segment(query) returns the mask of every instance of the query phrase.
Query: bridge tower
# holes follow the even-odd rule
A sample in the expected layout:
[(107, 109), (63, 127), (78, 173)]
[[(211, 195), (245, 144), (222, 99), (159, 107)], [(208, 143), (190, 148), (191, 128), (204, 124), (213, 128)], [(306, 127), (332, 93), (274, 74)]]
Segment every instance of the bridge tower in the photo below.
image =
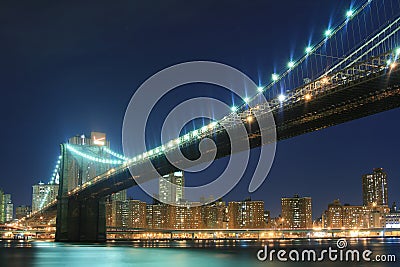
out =
[[(81, 199), (78, 194), (70, 197), (71, 192), (75, 189), (88, 183), (98, 175), (107, 172), (112, 166), (92, 159), (99, 158), (106, 159), (110, 157), (106, 150), (109, 146), (105, 133), (92, 132), (90, 139), (83, 135), (70, 138), (67, 144), (61, 144), (61, 153), (62, 157), (60, 175), (57, 212), (56, 233), (55, 240), (65, 242), (102, 242), (106, 240), (105, 199), (89, 198)], [(86, 155), (90, 155), (89, 159)]]

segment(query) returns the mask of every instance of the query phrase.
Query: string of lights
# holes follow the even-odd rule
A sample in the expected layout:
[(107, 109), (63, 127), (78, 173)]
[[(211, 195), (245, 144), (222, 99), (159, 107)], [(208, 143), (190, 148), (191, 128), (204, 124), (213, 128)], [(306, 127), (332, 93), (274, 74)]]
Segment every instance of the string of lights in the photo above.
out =
[(91, 161), (94, 161), (100, 163), (115, 165), (119, 165), (124, 163), (125, 162), (121, 160), (117, 160), (107, 159), (93, 156), (82, 152), (75, 148), (71, 145), (70, 144), (66, 144), (66, 148), (70, 151), (78, 155)]

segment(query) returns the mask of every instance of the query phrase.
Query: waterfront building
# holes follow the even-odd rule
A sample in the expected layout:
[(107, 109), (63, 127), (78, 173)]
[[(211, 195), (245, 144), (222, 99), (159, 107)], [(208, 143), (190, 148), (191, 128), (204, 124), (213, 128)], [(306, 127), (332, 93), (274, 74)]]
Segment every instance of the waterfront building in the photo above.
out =
[(116, 200), (118, 201), (106, 202), (106, 225), (111, 227), (134, 228), (146, 228), (146, 203), (138, 200), (126, 200), (122, 201)]
[(197, 205), (198, 206), (191, 206), (189, 202), (187, 205), (182, 205), (176, 206), (172, 205), (168, 205), (169, 224), (169, 228), (174, 229), (200, 229), (205, 227), (202, 220), (202, 207)]
[(308, 229), (312, 228), (313, 224), (312, 215), (312, 201), (311, 197), (300, 197), (296, 195), (291, 198), (282, 198), (281, 200), (282, 212), (283, 228), (290, 229)]
[(362, 176), (363, 201), (363, 205), (366, 206), (378, 205), (379, 206), (388, 206), (388, 194), (387, 175), (382, 168), (375, 168), (371, 174), (366, 174)]
[(337, 199), (334, 202), (328, 205), (328, 209), (325, 213), (324, 217), (326, 221), (323, 228), (336, 229), (356, 229), (381, 228), (385, 226), (385, 217), (387, 213), (388, 215), (390, 209), (388, 207), (375, 205), (371, 206), (353, 206), (348, 204), (342, 205)]
[(148, 205), (146, 206), (146, 210), (147, 214), (146, 215), (147, 227), (150, 229), (165, 229), (169, 228), (169, 211), (168, 206), (167, 204), (159, 203), (161, 204)]
[(266, 226), (264, 219), (264, 201), (257, 201), (245, 200), (247, 201), (233, 202), (228, 202), (228, 225), (229, 229), (242, 229), (240, 228), (248, 229), (265, 228)]
[(400, 212), (394, 211), (396, 212), (391, 212), (385, 215), (385, 227), (388, 228), (400, 228)]
[(338, 200), (334, 200), (334, 202), (328, 205), (328, 209), (326, 213), (326, 223), (325, 227), (328, 227), (332, 229), (339, 229), (343, 227), (343, 207), (339, 200), (337, 199)]
[(204, 228), (213, 229), (221, 229), (226, 228), (227, 218), (227, 208), (225, 203), (221, 200), (218, 201), (214, 202), (213, 202), (207, 205), (201, 206), (201, 212)]

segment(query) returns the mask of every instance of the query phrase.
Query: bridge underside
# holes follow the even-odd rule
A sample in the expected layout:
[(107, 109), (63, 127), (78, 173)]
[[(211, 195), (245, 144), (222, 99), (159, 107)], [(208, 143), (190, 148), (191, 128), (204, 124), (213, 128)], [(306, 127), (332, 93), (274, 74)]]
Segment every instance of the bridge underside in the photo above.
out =
[[(367, 76), (344, 86), (340, 86), (318, 95), (310, 101), (299, 101), (291, 105), (285, 105), (273, 112), (276, 126), (277, 140), (282, 140), (306, 133), (318, 130), (387, 110), (396, 108), (400, 106), (400, 71), (388, 72), (384, 70), (381, 72)], [(178, 170), (162, 155), (151, 161), (157, 171), (149, 172), (145, 165), (138, 165), (131, 170), (132, 174), (127, 170), (117, 172), (106, 179), (99, 181), (71, 196), (65, 196), (58, 199), (57, 227), (56, 241), (105, 241), (105, 215), (103, 198), (111, 194), (136, 185), (138, 181), (149, 180)], [(217, 148), (217, 159), (231, 154), (231, 141), (226, 132), (221, 132), (211, 137), (215, 141)], [(259, 124), (255, 121), (246, 125), (251, 149), (268, 143), (272, 141), (261, 138)], [(200, 155), (198, 148), (200, 140), (180, 148), (183, 154), (190, 159), (197, 159)], [(272, 129), (262, 129), (269, 133)]]

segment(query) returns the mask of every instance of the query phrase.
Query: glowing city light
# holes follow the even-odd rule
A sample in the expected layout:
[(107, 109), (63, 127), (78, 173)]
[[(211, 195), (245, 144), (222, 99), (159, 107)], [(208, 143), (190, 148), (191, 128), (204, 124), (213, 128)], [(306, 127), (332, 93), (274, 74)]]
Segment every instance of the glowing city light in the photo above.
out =
[(328, 84), (329, 82), (329, 78), (327, 77), (325, 77), (320, 81), (324, 84)]
[(354, 11), (352, 10), (348, 10), (346, 13), (346, 17), (349, 18), (350, 18), (354, 15)]
[(309, 47), (306, 47), (305, 51), (307, 54), (311, 52), (312, 51), (312, 47), (311, 46), (307, 46)]
[(281, 93), (278, 97), (278, 99), (281, 103), (282, 102), (286, 99), (286, 96), (282, 94)]
[(305, 96), (305, 100), (307, 100), (308, 101), (312, 99), (310, 98), (312, 98), (310, 94), (306, 94)]
[(247, 116), (246, 121), (250, 123), (251, 122), (253, 121), (253, 116), (249, 115), (251, 116)]
[(332, 34), (332, 30), (331, 29), (327, 29), (324, 34), (326, 36), (324, 37), (328, 37)]
[(236, 106), (232, 106), (231, 109), (232, 112), (236, 112), (237, 111), (237, 107)]
[(279, 75), (275, 73), (273, 74), (272, 75), (272, 79), (273, 81), (277, 81), (279, 79)]
[(98, 162), (108, 164), (122, 164), (123, 162), (124, 161), (118, 160), (103, 159), (86, 154), (78, 150), (71, 146), (72, 145), (67, 144), (67, 149), (76, 154), (79, 156), (80, 156), (89, 160)]
[(293, 68), (295, 66), (295, 62), (291, 61), (290, 62), (289, 61), (287, 65), (288, 67), (289, 68)]

